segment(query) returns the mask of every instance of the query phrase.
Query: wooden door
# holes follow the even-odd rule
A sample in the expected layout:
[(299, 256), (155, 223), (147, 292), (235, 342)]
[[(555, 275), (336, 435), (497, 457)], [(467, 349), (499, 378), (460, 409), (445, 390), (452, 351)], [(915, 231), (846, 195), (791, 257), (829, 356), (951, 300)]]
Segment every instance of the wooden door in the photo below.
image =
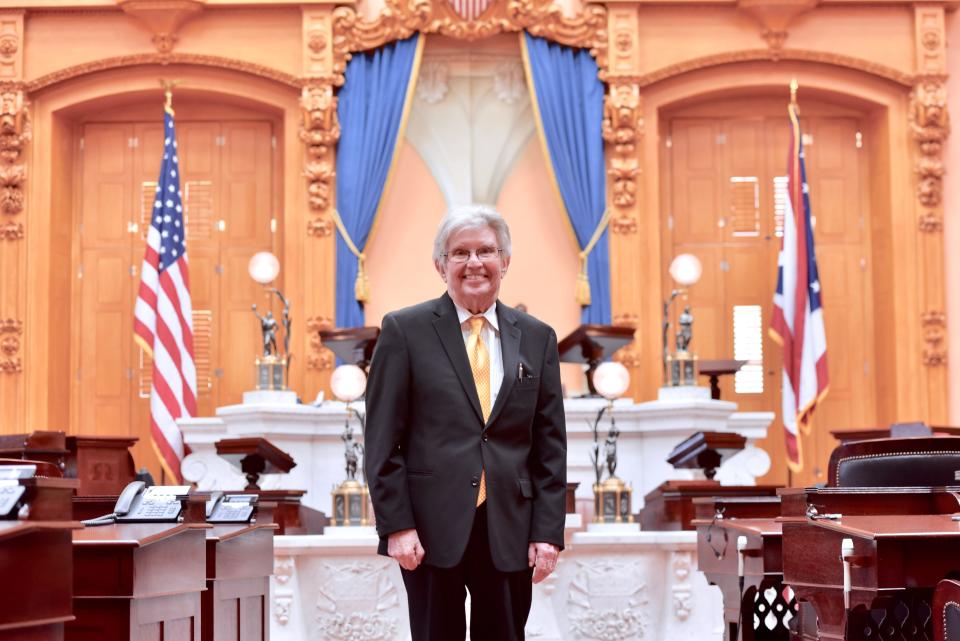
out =
[[(737, 358), (749, 361), (735, 377), (728, 377), (721, 385), (723, 398), (737, 402), (740, 411), (775, 411), (778, 416), (763, 444), (775, 462), (765, 481), (787, 482), (780, 410), (781, 348), (768, 337), (776, 275), (776, 264), (782, 233), (782, 209), (786, 191), (786, 156), (789, 131), (784, 107), (780, 113), (745, 103), (733, 103), (714, 109), (716, 116), (676, 117), (668, 122), (665, 262), (686, 251), (697, 255), (704, 264), (704, 276), (688, 293), (695, 320), (693, 349), (702, 358)], [(828, 430), (874, 424), (876, 412), (866, 347), (872, 343), (869, 266), (863, 258), (869, 254), (866, 212), (869, 206), (864, 186), (858, 120), (822, 112), (803, 119), (808, 181), (810, 186), (816, 248), (822, 283), (831, 391), (815, 413), (812, 435), (804, 440), (804, 471), (792, 477), (793, 484), (826, 481), (825, 464), (835, 443)], [(666, 293), (673, 283), (664, 280)]]
[[(264, 121), (181, 121), (176, 124), (188, 251), (199, 415), (213, 415), (217, 406), (242, 402), (242, 391), (253, 388), (253, 361), (258, 345), (258, 325), (249, 308), (259, 295), (247, 273), (246, 263), (255, 251), (278, 251), (272, 205), (272, 124)], [(79, 265), (85, 276), (79, 288), (81, 337), (100, 331), (122, 349), (106, 350), (102, 344), (81, 339), (77, 347), (81, 374), (74, 401), (80, 409), (75, 433), (130, 434), (141, 438), (134, 451), (139, 465), (147, 464), (156, 474), (160, 471), (150, 444), (149, 408), (152, 368), (150, 358), (132, 342), (132, 314), (163, 144), (161, 123), (92, 123), (83, 127), (83, 198), (80, 215)], [(94, 269), (99, 277), (94, 283), (85, 275)]]

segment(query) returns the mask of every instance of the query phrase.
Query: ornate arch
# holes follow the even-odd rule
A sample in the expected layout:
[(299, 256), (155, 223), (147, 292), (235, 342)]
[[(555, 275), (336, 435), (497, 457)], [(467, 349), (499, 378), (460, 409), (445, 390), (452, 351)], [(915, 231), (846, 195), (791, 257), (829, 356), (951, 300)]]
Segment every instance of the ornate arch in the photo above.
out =
[(915, 80), (915, 76), (887, 66), (867, 60), (837, 53), (799, 49), (782, 49), (778, 50), (767, 48), (724, 52), (692, 59), (664, 67), (637, 77), (636, 82), (642, 88), (684, 74), (723, 65), (750, 62), (764, 62), (793, 61), (817, 63), (841, 67), (879, 77), (907, 88), (913, 87)]
[(266, 66), (237, 59), (211, 55), (182, 53), (145, 53), (140, 54), (107, 58), (84, 63), (64, 68), (24, 83), (24, 88), (30, 93), (85, 75), (114, 69), (148, 65), (163, 65), (180, 64), (243, 72), (255, 76), (283, 84), (293, 88), (299, 88), (302, 82), (297, 76)]

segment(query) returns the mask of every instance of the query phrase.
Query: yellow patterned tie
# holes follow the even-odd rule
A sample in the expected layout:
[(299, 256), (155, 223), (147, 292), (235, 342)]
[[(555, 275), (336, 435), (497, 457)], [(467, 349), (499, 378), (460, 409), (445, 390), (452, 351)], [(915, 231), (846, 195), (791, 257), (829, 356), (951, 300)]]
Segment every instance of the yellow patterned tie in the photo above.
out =
[[(475, 316), (470, 318), (471, 333), (467, 342), (467, 348), (471, 369), (479, 397), (483, 419), (485, 424), (490, 414), (490, 367), (489, 354), (480, 334), (484, 325), (484, 316)], [(480, 506), (486, 499), (485, 471), (482, 470), (480, 481), (479, 492), (476, 505)]]

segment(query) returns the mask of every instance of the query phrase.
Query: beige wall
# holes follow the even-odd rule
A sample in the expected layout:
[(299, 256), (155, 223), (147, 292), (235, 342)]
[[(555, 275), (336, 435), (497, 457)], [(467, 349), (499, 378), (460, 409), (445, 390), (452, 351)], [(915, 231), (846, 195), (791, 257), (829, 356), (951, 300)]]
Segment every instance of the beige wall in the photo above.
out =
[[(564, 215), (548, 176), (539, 139), (531, 138), (503, 186), (497, 207), (510, 224), (513, 249), (511, 265), (502, 287), (501, 298), (508, 305), (526, 304), (529, 312), (552, 326), (560, 339), (579, 325), (579, 309), (574, 299), (574, 287), (577, 271), (577, 254), (571, 234), (563, 220)], [(384, 313), (437, 296), (443, 291), (443, 285), (430, 259), (435, 230), (446, 209), (441, 193), (423, 161), (406, 142), (402, 148), (391, 186), (368, 248), (367, 266), (372, 295), (366, 310), (366, 324), (379, 326)], [(568, 393), (576, 393), (582, 386), (580, 368), (575, 365), (563, 365), (563, 381)]]

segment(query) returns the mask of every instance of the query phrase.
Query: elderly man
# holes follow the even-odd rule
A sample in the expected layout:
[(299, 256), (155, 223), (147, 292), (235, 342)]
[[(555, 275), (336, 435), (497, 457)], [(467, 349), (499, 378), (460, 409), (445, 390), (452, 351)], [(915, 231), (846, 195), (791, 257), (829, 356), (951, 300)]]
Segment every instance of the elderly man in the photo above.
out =
[(465, 638), (465, 589), (471, 593), (471, 641), (522, 641), (531, 603), (532, 586), (553, 572), (563, 541), (566, 474), (566, 439), (556, 334), (549, 326), (496, 300), (511, 260), (510, 232), (503, 218), (490, 207), (472, 206), (453, 210), (441, 223), (434, 242), (433, 261), (448, 290), (442, 297), (386, 315), (371, 366), (367, 394), (366, 450), (365, 467), (381, 542), (379, 552), (399, 561), (407, 592), (413, 641), (452, 641)]

